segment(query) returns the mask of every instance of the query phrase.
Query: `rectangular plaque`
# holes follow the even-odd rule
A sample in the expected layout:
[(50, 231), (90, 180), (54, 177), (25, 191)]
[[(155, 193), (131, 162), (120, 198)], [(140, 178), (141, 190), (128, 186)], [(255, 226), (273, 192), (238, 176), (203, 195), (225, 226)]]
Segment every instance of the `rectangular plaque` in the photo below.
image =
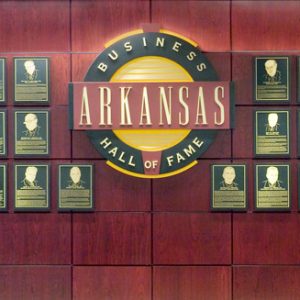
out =
[(14, 59), (14, 100), (15, 104), (31, 104), (29, 103), (38, 104), (49, 104), (50, 99), (49, 96), (50, 91), (49, 78), (49, 58), (45, 57), (18, 57)]
[(211, 210), (247, 210), (247, 194), (246, 171), (246, 165), (234, 164), (217, 164), (211, 166)]
[(93, 165), (75, 164), (65, 164), (63, 165), (59, 165), (58, 190), (58, 209), (62, 211), (70, 211), (77, 210), (82, 211), (86, 210), (89, 211), (93, 209)]
[(7, 131), (7, 124), (6, 111), (4, 110), (0, 110), (0, 157), (6, 156), (7, 152), (7, 137), (6, 139)]
[(0, 164), (0, 211), (7, 211), (7, 168), (6, 164)]
[(290, 210), (291, 206), (290, 199), (290, 164), (279, 164), (276, 163), (272, 164), (257, 164), (255, 167), (255, 210), (264, 210), (268, 211), (279, 210)]
[(15, 156), (20, 156), (24, 157), (35, 156), (33, 157), (42, 156), (49, 156), (50, 152), (50, 131), (49, 122), (50, 114), (49, 110), (43, 109), (34, 109), (30, 110), (14, 110), (14, 131), (15, 135), (14, 142), (14, 152)]
[(31, 211), (36, 210), (47, 211), (50, 209), (49, 202), (49, 166), (46, 164), (16, 164), (14, 171), (15, 186), (14, 209), (17, 211), (24, 211), (28, 210)]
[(269, 104), (277, 103), (278, 104), (289, 103), (290, 99), (290, 58), (286, 56), (259, 56), (255, 57), (254, 64), (254, 101), (258, 103)]
[(255, 110), (254, 115), (254, 153), (256, 157), (272, 157), (277, 156), (288, 157), (290, 154), (290, 114), (289, 110)]
[(0, 104), (4, 104), (6, 101), (6, 59), (4, 58), (0, 58)]

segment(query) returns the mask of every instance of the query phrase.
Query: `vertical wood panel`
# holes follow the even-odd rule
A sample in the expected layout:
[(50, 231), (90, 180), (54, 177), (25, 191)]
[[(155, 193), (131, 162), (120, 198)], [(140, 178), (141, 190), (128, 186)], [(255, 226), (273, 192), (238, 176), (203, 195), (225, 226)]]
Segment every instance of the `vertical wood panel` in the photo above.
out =
[(73, 284), (74, 292), (74, 300), (96, 300), (101, 299), (124, 300), (151, 300), (151, 272), (150, 268), (144, 267), (75, 267), (74, 270)]
[(166, 213), (158, 213), (154, 215), (153, 226), (153, 246), (154, 264), (187, 264), (191, 265), (196, 264), (231, 264), (231, 228), (230, 214), (214, 214), (202, 213), (198, 214)]
[(66, 51), (70, 50), (69, 43), (70, 33), (69, 5), (69, 1), (65, 0), (60, 1), (0, 1), (0, 26), (1, 30), (0, 39), (0, 51), (6, 52), (13, 51), (33, 52), (44, 51), (48, 52), (55, 51)]
[(231, 271), (229, 267), (189, 267), (191, 266), (183, 267), (170, 267), (154, 267), (154, 300), (177, 300), (186, 299), (190, 300), (207, 299), (218, 299), (227, 300), (231, 299)]
[(136, 213), (96, 213), (88, 214), (74, 214), (73, 234), (74, 242), (73, 246), (74, 260), (75, 264), (111, 265), (118, 264), (128, 265), (145, 264), (149, 264), (151, 255), (150, 238), (150, 216), (146, 214)]
[(58, 266), (60, 267), (50, 266), (0, 266), (0, 299), (11, 300), (15, 300), (19, 299), (26, 300), (71, 300), (71, 274), (70, 267)]

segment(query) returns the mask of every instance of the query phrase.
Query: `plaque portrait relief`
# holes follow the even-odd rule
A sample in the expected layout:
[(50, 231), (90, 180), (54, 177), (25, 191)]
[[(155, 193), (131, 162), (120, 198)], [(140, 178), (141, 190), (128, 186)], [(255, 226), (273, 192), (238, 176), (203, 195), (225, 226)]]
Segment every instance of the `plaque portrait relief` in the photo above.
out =
[(236, 165), (211, 165), (212, 175), (212, 182), (211, 205), (211, 209), (222, 210), (241, 210), (246, 209), (247, 205), (246, 192), (246, 165)]
[(92, 175), (92, 165), (79, 165), (68, 164), (64, 165), (59, 165), (59, 176), (58, 203), (58, 210), (93, 210), (93, 193), (92, 184), (93, 180)]
[(48, 156), (50, 151), (49, 140), (50, 133), (49, 132), (49, 110), (15, 110), (15, 155), (24, 156)]
[(289, 174), (290, 170), (289, 165), (256, 165), (256, 171), (255, 175), (256, 179), (256, 209), (290, 209), (289, 180)]
[(19, 164), (15, 164), (15, 198), (14, 204), (15, 210), (49, 210), (49, 166), (47, 165), (35, 164), (37, 165)]
[(254, 83), (255, 89), (254, 93), (256, 102), (262, 102), (266, 104), (270, 102), (282, 103), (290, 101), (290, 76), (289, 57), (271, 57), (256, 57), (254, 71), (255, 69), (255, 85)]
[(14, 102), (18, 104), (28, 104), (32, 103), (39, 104), (49, 104), (49, 59), (44, 57), (19, 57), (14, 59)]
[(254, 117), (254, 148), (254, 152), (256, 156), (264, 156), (268, 157), (281, 156), (288, 157), (290, 153), (290, 112), (287, 110), (256, 110)]

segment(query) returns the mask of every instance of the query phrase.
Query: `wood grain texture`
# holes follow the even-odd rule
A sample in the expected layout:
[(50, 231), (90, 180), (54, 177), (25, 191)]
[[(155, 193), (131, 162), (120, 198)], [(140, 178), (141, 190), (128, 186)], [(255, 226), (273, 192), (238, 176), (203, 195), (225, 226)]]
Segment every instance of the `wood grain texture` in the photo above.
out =
[(129, 31), (141, 28), (141, 23), (149, 23), (150, 19), (149, 4), (149, 0), (143, 1), (134, 0), (132, 1), (122, 1), (118, 0), (110, 1), (97, 1), (95, 0), (81, 1), (76, 0), (72, 2), (72, 50), (76, 52), (98, 51), (103, 47), (105, 43), (119, 35)]
[(254, 155), (253, 150), (253, 115), (254, 107), (236, 107), (235, 114), (235, 127), (233, 131), (232, 137), (233, 141), (233, 158), (253, 158)]
[(173, 267), (167, 266), (165, 267), (154, 267), (154, 276), (153, 280), (154, 292), (154, 299), (159, 300), (179, 300), (186, 299), (193, 300), (204, 299), (227, 300), (231, 299), (231, 272), (230, 267), (205, 267), (207, 266), (195, 267), (188, 266), (180, 267)]
[(19, 299), (26, 300), (71, 300), (71, 268), (63, 266), (0, 266), (0, 298), (7, 300), (15, 300)]
[(299, 250), (300, 242), (298, 238), (298, 233), (300, 226), (300, 216), (296, 213), (251, 213), (246, 214), (234, 214), (233, 223), (233, 258), (234, 264), (299, 264), (300, 258)]
[(166, 213), (155, 213), (153, 221), (153, 246), (154, 264), (204, 264), (208, 265), (213, 264), (231, 264), (231, 227), (230, 214), (218, 214), (202, 213), (198, 214)]
[(57, 51), (70, 51), (70, 34), (69, 1), (66, 0), (60, 1), (0, 1), (0, 26), (1, 30), (0, 41), (0, 51), (4, 52), (15, 51), (25, 51), (35, 52), (42, 51), (48, 52)]
[(95, 191), (96, 211), (150, 211), (151, 207), (151, 183), (149, 179), (140, 179), (120, 173), (110, 167), (103, 161), (97, 161), (95, 165), (95, 172), (97, 175), (95, 178)]
[(197, 165), (187, 171), (175, 176), (164, 179), (156, 180), (153, 181), (153, 209), (156, 211), (209, 211), (210, 209), (210, 178), (210, 164), (215, 163), (213, 160), (199, 160)]
[(230, 1), (152, 1), (152, 22), (160, 24), (165, 29), (179, 33), (190, 38), (198, 43), (200, 48), (204, 51), (218, 52), (230, 50)]
[(92, 300), (104, 299), (121, 300), (151, 300), (151, 269), (146, 267), (74, 267), (73, 288), (73, 300), (85, 300), (87, 299)]
[(74, 263), (82, 265), (84, 264), (103, 265), (126, 265), (149, 264), (151, 252), (150, 241), (150, 215), (139, 213), (88, 213), (86, 214), (74, 214), (73, 235), (74, 242), (73, 243)]
[(300, 1), (276, 1), (232, 1), (232, 50), (237, 51), (253, 50), (251, 51), (261, 50), (265, 51), (270, 50), (274, 50), (278, 51), (283, 50), (290, 50), (299, 49), (300, 45), (300, 25), (299, 21), (300, 5)]
[(53, 213), (48, 214), (34, 213), (17, 213), (13, 214), (1, 214), (0, 223), (1, 230), (0, 233), (0, 264), (67, 264), (71, 262), (71, 220), (69, 215), (60, 215)]
[(300, 270), (299, 266), (242, 266), (238, 267), (234, 267), (233, 272), (234, 285), (233, 286), (233, 299), (238, 300), (262, 300), (260, 299), (269, 300), (287, 300), (285, 299), (295, 300), (300, 298), (299, 279), (300, 281)]

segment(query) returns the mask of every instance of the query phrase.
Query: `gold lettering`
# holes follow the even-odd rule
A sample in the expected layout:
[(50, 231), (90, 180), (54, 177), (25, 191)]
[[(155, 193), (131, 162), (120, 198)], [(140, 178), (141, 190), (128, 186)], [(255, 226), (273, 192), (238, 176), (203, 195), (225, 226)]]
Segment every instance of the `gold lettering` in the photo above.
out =
[(125, 44), (124, 42), (124, 46), (127, 53), (128, 52), (132, 51), (133, 48), (130, 42), (126, 42)]
[(187, 56), (187, 58), (189, 61), (193, 61), (196, 56), (196, 53), (193, 51), (191, 51)]
[(219, 97), (220, 91), (221, 93), (221, 98), (224, 98), (224, 87), (220, 86), (219, 86), (215, 88), (214, 95), (215, 102), (218, 106), (220, 111), (219, 117), (218, 119), (217, 112), (214, 112), (214, 123), (217, 125), (221, 125), (223, 124), (225, 120), (225, 116), (224, 107)]
[(179, 52), (179, 48), (182, 44), (179, 42), (175, 42), (172, 48), (172, 50), (176, 51), (174, 52)]
[(116, 51), (114, 50), (112, 50), (111, 53), (108, 54), (108, 56), (112, 59), (110, 60), (114, 60), (114, 61), (118, 59), (118, 55)]
[[(99, 87), (100, 93), (100, 120), (99, 125), (112, 125), (111, 120), (111, 106), (110, 108), (111, 100), (111, 92), (110, 88), (106, 87)], [(107, 121), (105, 124), (105, 115), (104, 111), (106, 110), (106, 117)], [(105, 99), (105, 97), (106, 98), (106, 102)]]
[(205, 106), (204, 98), (203, 89), (202, 87), (199, 87), (198, 98), (197, 111), (196, 120), (195, 124), (197, 125), (201, 124), (199, 123), (199, 118), (202, 118), (202, 122), (200, 123), (203, 125), (207, 125), (206, 111)]
[(183, 113), (179, 112), (179, 124), (182, 125), (187, 125), (189, 122), (189, 108), (187, 104), (183, 98), (183, 92), (185, 93), (185, 97), (188, 98), (188, 88), (183, 86), (179, 88), (179, 103), (183, 106), (184, 110), (184, 117), (185, 121), (182, 121), (182, 114)]
[[(142, 105), (141, 110), (140, 118), (140, 122), (139, 125), (152, 125), (150, 113), (150, 109), (149, 104), (148, 94), (147, 87), (143, 87)], [(146, 118), (146, 124), (144, 124), (143, 119)]]
[(163, 38), (157, 37), (156, 43), (156, 47), (161, 46), (159, 47), (164, 47), (164, 44), (165, 38)]
[(164, 108), (165, 116), (168, 125), (171, 125), (172, 119), (171, 111), (172, 109), (171, 105), (172, 103), (172, 87), (168, 87), (168, 93), (169, 97), (168, 98), (168, 103), (164, 87), (159, 87), (160, 93), (160, 121), (159, 125), (164, 125), (162, 115), (162, 111), (163, 111), (162, 107)]
[[(89, 106), (87, 90), (87, 86), (83, 87), (82, 99), (81, 106), (80, 121), (79, 125), (83, 126), (84, 125), (92, 125), (90, 115)], [(85, 124), (83, 120), (87, 121), (85, 122)]]
[(200, 73), (201, 72), (207, 68), (205, 63), (202, 63), (197, 65), (197, 69)]
[(129, 93), (132, 88), (133, 87), (120, 87), (121, 91), (121, 121), (120, 125), (132, 125), (130, 111), (129, 107), (128, 98)]

